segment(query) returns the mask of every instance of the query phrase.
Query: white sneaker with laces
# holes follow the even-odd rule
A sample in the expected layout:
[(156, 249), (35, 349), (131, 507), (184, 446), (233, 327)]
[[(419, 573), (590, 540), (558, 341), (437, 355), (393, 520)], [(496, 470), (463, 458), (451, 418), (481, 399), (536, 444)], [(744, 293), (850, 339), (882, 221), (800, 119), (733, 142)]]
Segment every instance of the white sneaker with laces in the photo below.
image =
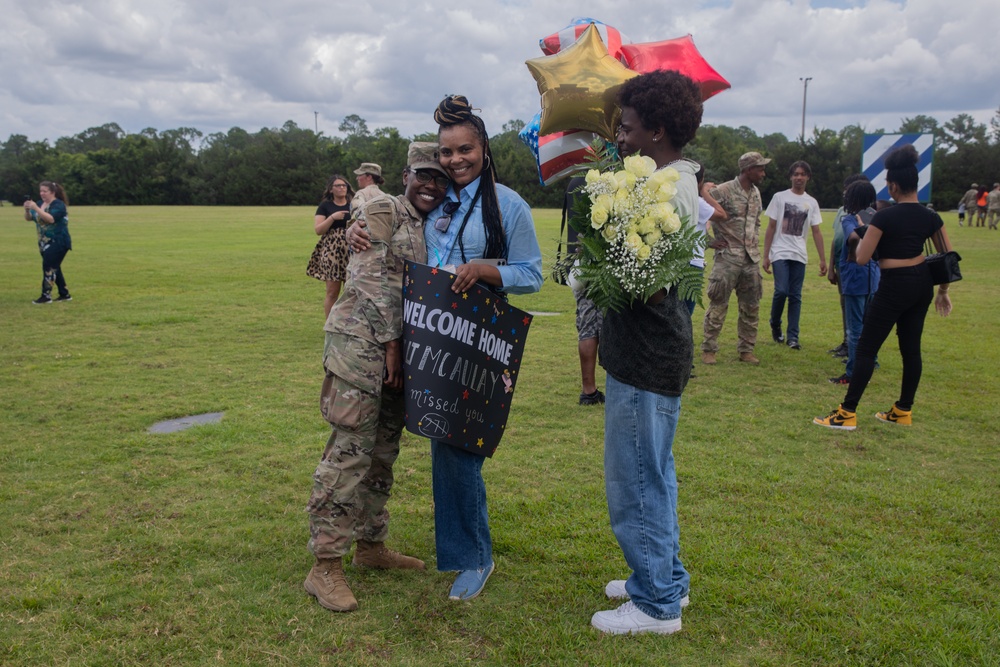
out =
[(632, 602), (628, 601), (616, 609), (598, 612), (593, 615), (591, 622), (592, 626), (604, 633), (621, 635), (646, 633), (665, 634), (670, 634), (680, 631), (682, 627), (681, 618), (662, 620), (652, 618), (641, 610)]
[[(625, 588), (626, 580), (612, 580), (606, 585), (605, 590), (606, 597), (610, 599), (629, 599), (629, 595)], [(680, 601), (680, 605), (682, 609), (686, 607), (690, 604), (689, 596), (685, 595)]]

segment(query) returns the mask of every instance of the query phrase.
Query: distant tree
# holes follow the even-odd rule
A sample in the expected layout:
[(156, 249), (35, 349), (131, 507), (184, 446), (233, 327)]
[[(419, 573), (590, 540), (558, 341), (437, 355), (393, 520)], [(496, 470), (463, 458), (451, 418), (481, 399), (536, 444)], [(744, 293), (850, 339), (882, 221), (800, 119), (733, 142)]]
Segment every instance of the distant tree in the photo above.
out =
[(351, 114), (343, 119), (338, 128), (339, 131), (347, 135), (348, 139), (360, 137), (365, 137), (369, 135), (367, 124), (365, 120), (356, 114)]
[(92, 127), (72, 137), (64, 137), (56, 140), (55, 145), (56, 150), (68, 153), (83, 153), (103, 149), (117, 150), (121, 141), (127, 134), (117, 123), (112, 122), (96, 127)]
[(20, 204), (25, 196), (37, 197), (38, 183), (48, 177), (48, 162), (52, 150), (46, 141), (36, 142), (29, 141), (25, 135), (11, 135), (6, 142), (0, 143), (0, 198)]

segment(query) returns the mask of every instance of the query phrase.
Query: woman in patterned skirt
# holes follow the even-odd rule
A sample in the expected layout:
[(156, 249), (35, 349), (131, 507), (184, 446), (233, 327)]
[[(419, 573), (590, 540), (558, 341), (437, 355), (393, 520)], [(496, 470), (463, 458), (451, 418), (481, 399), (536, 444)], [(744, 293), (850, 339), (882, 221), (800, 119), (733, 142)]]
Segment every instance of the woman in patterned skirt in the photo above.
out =
[(339, 296), (341, 288), (346, 276), (348, 253), (345, 237), (345, 230), (350, 217), (350, 202), (354, 195), (354, 191), (346, 178), (336, 173), (328, 182), (321, 202), (316, 212), (314, 225), (315, 233), (321, 237), (312, 254), (306, 271), (307, 275), (326, 282), (325, 304), (325, 316), (328, 317), (331, 309)]

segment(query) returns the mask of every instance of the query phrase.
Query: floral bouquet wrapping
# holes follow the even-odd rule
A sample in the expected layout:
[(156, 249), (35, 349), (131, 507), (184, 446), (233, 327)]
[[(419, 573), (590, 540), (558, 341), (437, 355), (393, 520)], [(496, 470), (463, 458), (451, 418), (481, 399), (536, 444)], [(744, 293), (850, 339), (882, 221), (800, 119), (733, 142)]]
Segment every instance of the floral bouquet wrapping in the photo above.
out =
[(657, 171), (655, 162), (649, 157), (634, 155), (624, 159), (617, 169), (591, 169), (576, 201), (571, 223), (579, 234), (579, 265), (576, 269), (576, 278), (587, 286), (587, 294), (601, 310), (621, 310), (636, 300), (644, 302), (662, 288), (676, 288), (681, 299), (700, 300), (703, 273), (689, 264), (697, 247), (704, 247), (705, 238), (689, 220), (680, 218), (672, 203), (680, 174), (670, 166)]

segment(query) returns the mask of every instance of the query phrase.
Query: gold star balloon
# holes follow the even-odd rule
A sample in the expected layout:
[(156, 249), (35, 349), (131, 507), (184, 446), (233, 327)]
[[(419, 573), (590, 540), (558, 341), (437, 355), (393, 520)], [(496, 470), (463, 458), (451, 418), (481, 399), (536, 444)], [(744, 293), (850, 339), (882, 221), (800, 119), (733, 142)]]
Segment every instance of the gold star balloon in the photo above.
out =
[(526, 65), (536, 81), (541, 97), (541, 118), (539, 135), (572, 130), (589, 130), (613, 142), (620, 114), (616, 100), (621, 84), (639, 73), (630, 70), (609, 54), (596, 29), (592, 23), (575, 43), (555, 55), (527, 60)]

